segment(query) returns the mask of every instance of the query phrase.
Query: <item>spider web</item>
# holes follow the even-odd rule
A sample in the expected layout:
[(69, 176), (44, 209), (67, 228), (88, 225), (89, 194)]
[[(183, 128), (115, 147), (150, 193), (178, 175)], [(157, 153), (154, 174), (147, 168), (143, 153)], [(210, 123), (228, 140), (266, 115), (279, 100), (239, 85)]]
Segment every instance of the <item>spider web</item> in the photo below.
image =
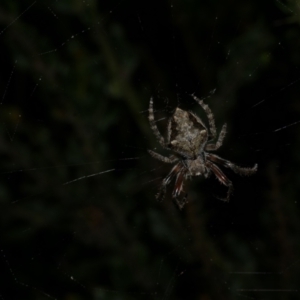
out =
[[(299, 299), (299, 205), (298, 200), (299, 162), (299, 85), (300, 81), (299, 58), (299, 5), (297, 1), (255, 1), (233, 2), (165, 1), (137, 2), (129, 0), (105, 2), (95, 1), (13, 1), (3, 0), (0, 9), (1, 76), (0, 95), (1, 130), (0, 135), (1, 174), (0, 187), (1, 214), (0, 243), (1, 286), (0, 299), (278, 299)], [(178, 211), (169, 194), (162, 203), (155, 202), (155, 195), (163, 178), (171, 168), (150, 157), (146, 150), (151, 149), (168, 156), (156, 141), (148, 122), (148, 108), (150, 96), (154, 98), (155, 115), (160, 132), (166, 134), (167, 118), (177, 106), (194, 112), (207, 123), (206, 115), (193, 100), (191, 94), (203, 98), (213, 111), (218, 131), (227, 122), (228, 133), (217, 155), (246, 167), (258, 162), (259, 170), (257, 175), (245, 179), (225, 169), (236, 190), (228, 204), (216, 199), (227, 193), (215, 178), (196, 178), (184, 184), (190, 201), (183, 211)]]

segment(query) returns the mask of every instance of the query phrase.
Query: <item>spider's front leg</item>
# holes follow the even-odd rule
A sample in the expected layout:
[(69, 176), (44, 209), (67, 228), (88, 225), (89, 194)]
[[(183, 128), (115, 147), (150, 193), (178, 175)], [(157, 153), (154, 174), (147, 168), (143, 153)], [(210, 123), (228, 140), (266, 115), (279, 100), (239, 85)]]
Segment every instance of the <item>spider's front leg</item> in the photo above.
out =
[(226, 132), (227, 124), (224, 124), (219, 135), (217, 142), (214, 144), (207, 144), (205, 148), (205, 150), (210, 151), (214, 151), (218, 149), (218, 148), (222, 146), (224, 138), (225, 138), (226, 134)]
[(149, 108), (149, 118), (150, 126), (159, 143), (160, 143), (163, 148), (168, 149), (170, 149), (166, 146), (165, 142), (165, 140), (164, 138), (159, 131), (157, 126), (156, 123), (154, 116), (153, 105), (153, 98), (150, 99)]
[(216, 129), (214, 117), (212, 112), (208, 105), (204, 103), (202, 99), (197, 98), (194, 94), (191, 95), (198, 104), (202, 107), (206, 114), (208, 118), (210, 128), (210, 132), (211, 132), (213, 138), (215, 138), (217, 134), (216, 131)]

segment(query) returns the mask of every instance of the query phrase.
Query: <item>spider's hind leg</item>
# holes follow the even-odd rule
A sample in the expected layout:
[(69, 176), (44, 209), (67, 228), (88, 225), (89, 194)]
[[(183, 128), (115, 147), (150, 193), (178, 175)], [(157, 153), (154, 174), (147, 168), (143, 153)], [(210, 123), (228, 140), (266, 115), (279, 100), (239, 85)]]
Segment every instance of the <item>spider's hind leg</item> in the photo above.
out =
[(184, 196), (184, 197), (180, 199), (179, 197), (174, 198), (177, 205), (180, 210), (182, 210), (184, 207), (188, 202), (187, 198), (188, 194), (186, 192)]
[(155, 197), (156, 197), (157, 201), (162, 202), (164, 200), (166, 192), (166, 186), (163, 182), (158, 192)]
[(178, 172), (177, 174), (173, 192), (172, 195), (172, 197), (175, 201), (179, 209), (182, 210), (183, 207), (188, 203), (187, 198), (187, 193), (181, 198), (180, 199), (180, 195), (183, 191), (183, 182), (185, 178), (185, 170), (181, 168), (181, 169), (176, 171)]
[[(164, 199), (166, 192), (166, 188), (167, 186), (171, 181), (174, 175), (175, 174), (179, 172), (179, 164), (176, 164), (169, 173), (163, 180), (160, 188), (156, 196), (156, 198), (158, 201), (162, 201)], [(155, 152), (151, 151), (152, 152), (156, 154)], [(178, 179), (178, 174), (177, 177)]]
[(218, 166), (209, 161), (207, 161), (206, 164), (207, 167), (214, 173), (216, 177), (220, 182), (222, 184), (228, 187), (227, 195), (225, 199), (223, 198), (217, 198), (219, 199), (226, 202), (229, 202), (230, 196), (231, 195), (233, 191), (233, 187), (232, 183), (225, 175)]

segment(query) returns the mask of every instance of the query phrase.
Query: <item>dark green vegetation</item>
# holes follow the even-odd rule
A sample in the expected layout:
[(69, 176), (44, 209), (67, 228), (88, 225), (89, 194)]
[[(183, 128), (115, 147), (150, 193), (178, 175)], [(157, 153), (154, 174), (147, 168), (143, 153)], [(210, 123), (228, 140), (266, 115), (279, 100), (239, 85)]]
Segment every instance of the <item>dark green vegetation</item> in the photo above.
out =
[[(124, 299), (198, 299), (299, 299), (300, 257), (300, 214), (299, 207), (300, 159), (299, 125), (282, 128), (300, 120), (300, 10), (298, 1), (225, 0), (221, 1), (182, 0), (166, 1), (95, 1), (59, 0), (55, 1), (1, 0), (0, 9), (0, 157), (1, 161), (0, 194), (0, 299), (61, 299), (66, 300), (99, 299), (109, 300)], [(194, 93), (199, 97), (207, 97), (215, 89), (215, 93), (206, 99), (214, 113), (218, 130), (227, 121), (228, 133), (218, 154), (242, 166), (260, 166), (257, 175), (245, 179), (225, 169), (236, 189), (229, 203), (220, 202), (215, 196), (224, 197), (227, 190), (214, 179), (196, 178), (185, 185), (190, 202), (182, 212), (178, 211), (169, 194), (163, 203), (156, 203), (155, 196), (161, 179), (172, 167), (153, 159), (146, 151), (150, 148), (164, 154), (149, 127), (147, 112), (150, 96), (154, 97), (156, 120), (168, 116), (176, 106), (193, 110), (205, 120), (203, 113), (188, 94)], [(81, 177), (111, 169), (115, 171), (71, 182)], [(165, 120), (157, 124), (165, 133)]]

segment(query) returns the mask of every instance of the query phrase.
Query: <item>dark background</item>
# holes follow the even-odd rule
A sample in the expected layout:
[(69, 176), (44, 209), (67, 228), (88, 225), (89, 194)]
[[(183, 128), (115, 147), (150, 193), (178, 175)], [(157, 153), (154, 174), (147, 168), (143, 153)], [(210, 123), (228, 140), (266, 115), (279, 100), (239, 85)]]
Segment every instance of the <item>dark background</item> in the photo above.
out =
[[(0, 191), (0, 299), (63, 299), (68, 300), (91, 299), (198, 299), (299, 299), (300, 257), (299, 171), (300, 153), (299, 135), (300, 87), (300, 7), (298, 1), (225, 0), (219, 1), (162, 1), (95, 1), (60, 0), (54, 1), (1, 0), (0, 9), (0, 150), (1, 168)], [(205, 115), (190, 97), (191, 92), (204, 98), (214, 113), (218, 131), (224, 123), (228, 123), (228, 133), (218, 155), (244, 166), (259, 165), (257, 175), (243, 178), (225, 169), (236, 188), (229, 204), (216, 199), (226, 195), (226, 189), (214, 179), (195, 178), (184, 185), (189, 194), (189, 204), (180, 212), (170, 198), (171, 185), (164, 203), (156, 202), (155, 195), (161, 181), (172, 167), (152, 158), (146, 151), (150, 148), (167, 155), (157, 142), (149, 126), (147, 111), (150, 97), (154, 96), (154, 105), (157, 119), (168, 117), (176, 106), (192, 110), (205, 120)], [(157, 124), (164, 134), (167, 123), (165, 119)], [(79, 178), (113, 169), (96, 177)]]

